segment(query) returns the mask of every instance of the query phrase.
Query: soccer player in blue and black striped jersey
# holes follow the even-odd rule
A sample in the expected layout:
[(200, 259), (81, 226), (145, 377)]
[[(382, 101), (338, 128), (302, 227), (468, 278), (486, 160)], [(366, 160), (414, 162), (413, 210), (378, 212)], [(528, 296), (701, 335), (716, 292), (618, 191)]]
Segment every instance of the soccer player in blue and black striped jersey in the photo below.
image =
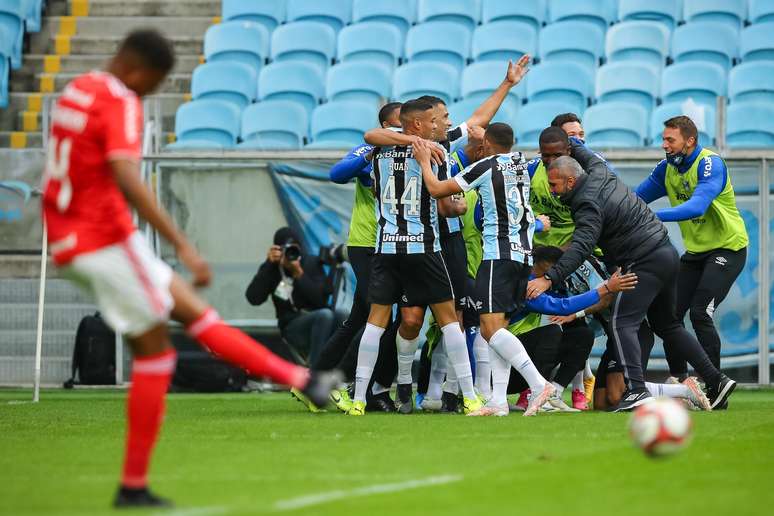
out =
[[(481, 335), (495, 352), (489, 358), (507, 362), (523, 375), (534, 394), (526, 411), (525, 416), (534, 415), (539, 407), (552, 395), (555, 389), (539, 372), (532, 362), (521, 342), (507, 330), (507, 315), (513, 312), (524, 300), (531, 263), (532, 238), (535, 230), (535, 218), (529, 202), (530, 182), (526, 160), (520, 152), (510, 152), (514, 140), (512, 128), (506, 124), (494, 123), (487, 128), (484, 138), (484, 152), (487, 157), (470, 166), (454, 178), (441, 181), (432, 172), (427, 149), (419, 147), (415, 150), (416, 158), (420, 162), (424, 181), (431, 195), (438, 199), (476, 188), (483, 207), (483, 260), (478, 270), (474, 296), (481, 306), (479, 311)], [(502, 407), (493, 407), (499, 400), (492, 399), (492, 404), (472, 413), (472, 415), (488, 415), (502, 412)]]

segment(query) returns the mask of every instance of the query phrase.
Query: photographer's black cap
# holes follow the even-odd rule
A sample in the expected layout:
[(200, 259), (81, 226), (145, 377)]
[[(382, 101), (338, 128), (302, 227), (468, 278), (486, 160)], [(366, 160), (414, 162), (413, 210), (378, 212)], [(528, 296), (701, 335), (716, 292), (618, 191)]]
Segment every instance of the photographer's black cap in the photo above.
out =
[(282, 227), (275, 232), (273, 242), (274, 240), (274, 245), (279, 245), (281, 246), (285, 244), (289, 241), (299, 244), (299, 247), (301, 247), (301, 242), (297, 235), (291, 228), (287, 227)]

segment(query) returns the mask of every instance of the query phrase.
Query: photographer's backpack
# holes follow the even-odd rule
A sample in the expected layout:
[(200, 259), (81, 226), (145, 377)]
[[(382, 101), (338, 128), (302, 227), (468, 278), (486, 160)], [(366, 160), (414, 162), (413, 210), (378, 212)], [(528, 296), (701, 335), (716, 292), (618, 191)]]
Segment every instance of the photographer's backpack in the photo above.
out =
[[(93, 315), (85, 316), (81, 321), (77, 330), (73, 355), (71, 378), (65, 382), (64, 388), (72, 388), (74, 384), (90, 385), (112, 385), (116, 384), (115, 334), (106, 324), (98, 311)], [(79, 379), (76, 383), (76, 374)]]

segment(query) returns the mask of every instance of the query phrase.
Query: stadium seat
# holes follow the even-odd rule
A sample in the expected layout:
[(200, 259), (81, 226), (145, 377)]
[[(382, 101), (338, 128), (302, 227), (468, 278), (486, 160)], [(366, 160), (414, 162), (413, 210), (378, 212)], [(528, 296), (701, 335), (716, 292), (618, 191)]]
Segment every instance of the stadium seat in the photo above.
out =
[(276, 62), (301, 61), (315, 65), (324, 75), (336, 54), (336, 34), (331, 27), (323, 23), (315, 21), (298, 21), (283, 25), (277, 28), (272, 35), (271, 44), (271, 59)]
[(298, 149), (302, 147), (308, 135), (309, 120), (306, 110), (297, 103), (286, 100), (269, 100), (248, 106), (242, 113), (241, 126), (241, 138), (243, 142), (237, 146), (241, 148), (264, 149)]
[[(448, 106), (449, 117), (453, 124), (457, 125), (468, 120), (481, 104), (477, 99), (464, 99)], [(514, 127), (517, 110), (516, 106), (512, 104), (504, 103), (493, 117), (492, 122), (504, 122)]]
[(4, 28), (6, 41), (4, 45), (10, 51), (7, 55), (11, 58), (11, 66), (14, 70), (20, 68), (22, 63), (22, 51), (24, 31), (24, 18), (26, 9), (22, 4), (20, 0), (0, 0), (0, 27)]
[(285, 21), (286, 15), (286, 0), (254, 0), (247, 2), (243, 0), (222, 0), (222, 17), (224, 21), (230, 21), (234, 20), (243, 21), (249, 21), (262, 24), (270, 34), (276, 27)]
[(345, 27), (338, 35), (338, 60), (342, 62), (358, 61), (383, 65), (386, 69), (393, 70), (398, 64), (403, 52), (403, 41), (400, 31), (392, 25), (385, 22), (372, 21), (359, 23)]
[(742, 30), (740, 41), (740, 54), (742, 61), (760, 61), (765, 60), (770, 61), (774, 60), (774, 22), (760, 23), (748, 27)]
[(506, 62), (510, 59), (515, 62), (524, 54), (536, 55), (537, 47), (537, 33), (531, 25), (521, 22), (504, 20), (488, 23), (477, 27), (473, 34), (472, 45), (472, 56), (475, 61), (493, 61)]
[(222, 100), (210, 99), (204, 99), (185, 103), (178, 108), (175, 121), (175, 133), (178, 140), (165, 148), (172, 149), (201, 148), (231, 148), (236, 144), (240, 129), (240, 110), (231, 103)]
[(615, 13), (612, 2), (596, 0), (551, 0), (548, 4), (549, 19), (553, 22), (568, 21), (568, 20), (589, 22), (597, 26), (604, 33), (615, 18)]
[(590, 107), (586, 112), (584, 118), (584, 127), (586, 135), (586, 140), (590, 147), (598, 148), (641, 147), (645, 145), (645, 141), (647, 137), (648, 119), (648, 112), (639, 105), (625, 102), (607, 102)]
[(250, 66), (258, 73), (269, 54), (269, 35), (265, 27), (257, 23), (248, 21), (231, 21), (214, 25), (207, 29), (204, 40), (204, 54), (207, 61), (236, 61)]
[(740, 102), (729, 105), (727, 112), (727, 125), (726, 142), (731, 147), (774, 147), (774, 107), (770, 103), (748, 102)]
[(540, 58), (547, 61), (571, 62), (583, 65), (591, 71), (595, 71), (604, 52), (605, 33), (596, 26), (587, 22), (577, 21), (567, 21), (549, 24), (540, 31), (538, 47)]
[(396, 70), (393, 81), (393, 99), (402, 102), (424, 95), (433, 95), (443, 99), (446, 104), (451, 104), (459, 95), (459, 75), (456, 70), (447, 64), (434, 62), (412, 62), (400, 66)]
[(515, 2), (512, 0), (482, 0), (482, 22), (485, 24), (490, 22), (503, 20), (524, 22), (530, 24), (537, 32), (543, 25), (546, 18), (546, 11), (545, 0), (522, 0)]
[(747, 102), (749, 101), (774, 103), (774, 61), (770, 62), (766, 62), (761, 61), (740, 64), (732, 69), (729, 76), (728, 90), (728, 94), (730, 102)]
[[(473, 100), (480, 103), (490, 96), (495, 89), (500, 85), (505, 77), (507, 69), (504, 63), (491, 61), (471, 63), (463, 72), (461, 83), (461, 95), (466, 100)], [(523, 99), (527, 97), (526, 83), (529, 81), (526, 79), (510, 90), (503, 104), (508, 107), (511, 111), (516, 112)]]
[(258, 95), (260, 100), (291, 100), (297, 102), (305, 108), (309, 115), (318, 104), (325, 94), (324, 76), (317, 67), (305, 62), (284, 62), (269, 64), (261, 70), (258, 81)]
[(316, 148), (326, 147), (349, 148), (362, 143), (364, 133), (376, 125), (377, 117), (377, 106), (373, 104), (368, 104), (352, 101), (343, 101), (339, 102), (329, 102), (317, 107), (313, 113), (311, 123), (311, 130), (312, 142)]
[(328, 72), (326, 86), (326, 96), (329, 101), (357, 101), (369, 103), (376, 105), (389, 97), (391, 92), (392, 72), (384, 67), (377, 64), (365, 62), (348, 62), (338, 64), (330, 68)]
[[(655, 109), (651, 115), (650, 122), (650, 138), (652, 147), (661, 147), (662, 143), (662, 134), (664, 127), (663, 123), (670, 118), (681, 115), (689, 116), (697, 126), (699, 133), (699, 143), (703, 146), (710, 146), (714, 144), (716, 111), (714, 105), (702, 104), (696, 104), (676, 102), (671, 102), (663, 104)], [(704, 114), (698, 115), (699, 112)]]
[(725, 69), (714, 63), (697, 61), (674, 64), (664, 69), (661, 79), (661, 94), (663, 102), (679, 102), (691, 98), (700, 103), (715, 105), (717, 96), (726, 96), (726, 89), (727, 79)]
[(481, 5), (481, 0), (418, 0), (418, 20), (420, 23), (436, 21), (446, 21), (460, 24), (465, 27), (468, 31), (472, 31), (480, 21)]
[(351, 0), (287, 0), (287, 22), (302, 21), (311, 21), (323, 23), (327, 25), (336, 33), (351, 21), (351, 14), (352, 4)]
[(439, 62), (452, 66), (457, 72), (461, 72), (470, 56), (471, 32), (462, 25), (447, 21), (424, 22), (409, 29), (406, 41), (405, 51), (408, 61)]
[(667, 27), (671, 32), (682, 19), (682, 0), (620, 0), (619, 7), (619, 16), (622, 21), (639, 20), (659, 22)]
[(41, 28), (41, 22), (44, 0), (23, 0), (23, 4), (27, 7), (24, 14), (25, 27), (27, 32), (39, 32)]
[(555, 101), (574, 105), (573, 113), (583, 111), (594, 94), (594, 78), (585, 67), (571, 63), (553, 63), (547, 62), (535, 66), (529, 73), (527, 80), (527, 97), (529, 102), (540, 101)]
[(727, 71), (730, 69), (738, 52), (738, 34), (735, 30), (724, 24), (716, 22), (693, 22), (681, 26), (676, 29), (673, 36), (671, 54), (675, 62), (698, 61), (704, 61), (717, 63)]
[(193, 72), (191, 82), (191, 90), (193, 99), (219, 99), (233, 103), (240, 111), (256, 99), (257, 83), (257, 75), (252, 68), (242, 63), (224, 61), (207, 63), (198, 66)]
[(769, 22), (774, 21), (774, 0), (749, 0), (749, 10), (748, 19), (753, 24)]
[(747, 14), (747, 0), (683, 0), (684, 10), (684, 18), (687, 23), (704, 21), (722, 23), (738, 32), (742, 27)]
[(662, 24), (651, 21), (626, 21), (615, 25), (607, 32), (606, 41), (606, 52), (607, 62), (637, 62), (651, 65), (659, 72), (664, 67), (670, 48), (670, 31)]
[(638, 64), (625, 62), (606, 64), (598, 69), (596, 79), (596, 95), (599, 103), (616, 102), (639, 104), (648, 114), (656, 104), (660, 89), (660, 76), (656, 71), (649, 67), (642, 66)]
[(414, 22), (416, 18), (416, 0), (354, 0), (352, 11), (353, 22), (359, 23), (374, 21), (388, 23), (397, 28), (401, 33), (401, 37), (404, 38), (410, 27)]
[[(538, 141), (540, 133), (549, 126), (552, 120), (557, 114), (571, 112), (576, 108), (573, 105), (559, 102), (547, 101), (535, 101), (522, 106), (516, 116), (516, 123), (514, 129), (516, 133), (517, 143), (519, 147), (529, 147), (534, 148), (538, 147)], [(576, 112), (579, 116), (583, 116), (583, 112)]]

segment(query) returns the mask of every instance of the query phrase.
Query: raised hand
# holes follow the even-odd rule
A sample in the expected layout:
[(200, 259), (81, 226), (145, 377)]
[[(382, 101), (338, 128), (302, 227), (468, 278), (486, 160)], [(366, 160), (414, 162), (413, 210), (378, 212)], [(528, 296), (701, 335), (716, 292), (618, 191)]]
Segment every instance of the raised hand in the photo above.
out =
[(506, 77), (506, 81), (513, 86), (517, 85), (529, 71), (529, 65), (531, 57), (527, 54), (524, 54), (514, 65), (510, 60), (509, 62)]

